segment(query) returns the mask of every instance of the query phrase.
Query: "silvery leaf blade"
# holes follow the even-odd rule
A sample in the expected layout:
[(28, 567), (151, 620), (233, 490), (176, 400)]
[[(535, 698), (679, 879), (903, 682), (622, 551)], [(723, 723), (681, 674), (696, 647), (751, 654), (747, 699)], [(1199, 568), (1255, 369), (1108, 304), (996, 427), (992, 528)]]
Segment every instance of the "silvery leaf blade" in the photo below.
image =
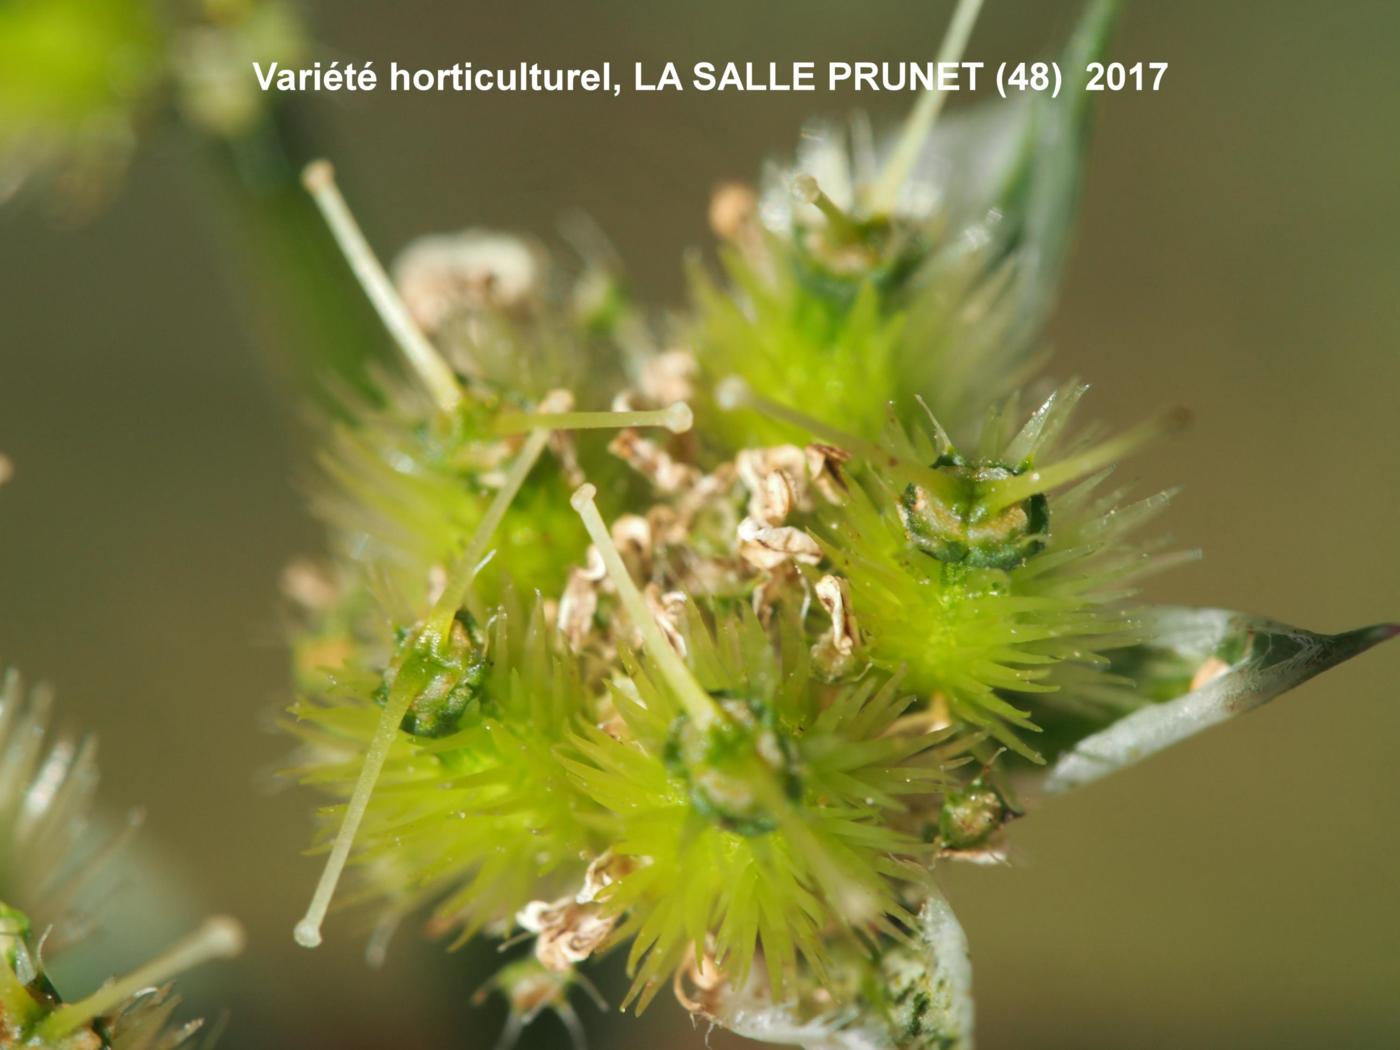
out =
[(1081, 740), (1056, 760), (1040, 785), (1046, 795), (1060, 794), (1138, 762), (1202, 731), (1265, 704), (1290, 689), (1400, 633), (1400, 626), (1383, 624), (1329, 636), (1228, 610), (1167, 606), (1150, 609), (1141, 619), (1146, 642), (1132, 651), (1136, 666), (1130, 673), (1142, 694), (1156, 700)]

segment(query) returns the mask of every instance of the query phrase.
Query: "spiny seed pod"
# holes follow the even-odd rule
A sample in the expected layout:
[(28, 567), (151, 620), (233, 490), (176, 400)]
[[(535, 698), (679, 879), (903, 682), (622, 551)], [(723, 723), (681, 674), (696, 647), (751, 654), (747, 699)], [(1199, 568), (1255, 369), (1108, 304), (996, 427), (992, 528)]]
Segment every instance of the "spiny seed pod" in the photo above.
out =
[[(942, 428), (930, 418), (931, 433), (889, 425), (879, 444), (848, 433), (757, 393), (735, 376), (721, 384), (717, 399), (727, 410), (766, 414), (851, 450), (850, 480), (836, 506), (819, 513), (815, 532), (833, 571), (845, 582), (866, 639), (865, 651), (878, 667), (903, 670), (908, 685), (925, 697), (944, 696), (956, 720), (983, 729), (1025, 758), (1042, 760), (1024, 736), (1040, 729), (1029, 707), (1129, 706), (1135, 701), (1110, 679), (1095, 676), (1111, 652), (1137, 639), (1130, 608), (1123, 601), (1130, 583), (1192, 554), (1146, 556), (1132, 541), (1132, 533), (1154, 517), (1170, 499), (1167, 493), (1122, 506), (1121, 493), (1098, 494), (1106, 467), (1144, 442), (1181, 424), (1175, 413), (1148, 422), (1116, 438), (1086, 446), (1064, 440), (1068, 420), (1086, 388), (1072, 382), (1055, 393), (1016, 431), (1010, 406), (996, 405), (987, 415), (978, 443), (988, 461), (1028, 464), (1026, 470), (974, 481), (923, 465), (946, 455), (949, 443)], [(1027, 520), (1056, 518), (1054, 533), (1035, 532), (1036, 558), (930, 558), (928, 534), (939, 528), (964, 536), (966, 520), (996, 521), (1014, 506), (1023, 508)], [(912, 484), (927, 494), (919, 508), (945, 507), (943, 521), (931, 514), (911, 530), (908, 489)], [(1075, 676), (1090, 679), (1089, 689), (1060, 692)], [(1073, 484), (1035, 512), (1030, 501)]]
[[(695, 267), (692, 339), (702, 368), (712, 383), (736, 374), (757, 391), (782, 392), (785, 402), (868, 440), (879, 436), (892, 409), (906, 426), (917, 419), (916, 397), (922, 396), (956, 432), (976, 421), (988, 403), (1014, 391), (1027, 373), (1057, 283), (1073, 216), (1090, 112), (1079, 71), (1101, 54), (1115, 15), (1112, 1), (1091, 2), (1060, 63), (1072, 73), (1059, 97), (939, 118), (946, 91), (923, 95), (899, 134), (880, 137), (861, 119), (848, 130), (822, 122), (805, 129), (794, 162), (770, 167), (752, 219), (740, 223), (721, 255), (728, 288)], [(714, 438), (734, 448), (793, 439), (793, 429), (761, 413), (716, 418)], [(961, 3), (939, 59), (956, 62), (967, 43), (980, 3)]]
[(690, 785), (691, 801), (696, 811), (741, 836), (765, 835), (779, 826), (753, 787), (755, 776), (776, 778), (783, 796), (790, 800), (800, 800), (803, 791), (796, 745), (778, 721), (776, 710), (762, 697), (735, 698), (725, 690), (710, 690), (726, 717), (703, 728), (682, 712), (673, 724), (662, 755), (670, 772)]

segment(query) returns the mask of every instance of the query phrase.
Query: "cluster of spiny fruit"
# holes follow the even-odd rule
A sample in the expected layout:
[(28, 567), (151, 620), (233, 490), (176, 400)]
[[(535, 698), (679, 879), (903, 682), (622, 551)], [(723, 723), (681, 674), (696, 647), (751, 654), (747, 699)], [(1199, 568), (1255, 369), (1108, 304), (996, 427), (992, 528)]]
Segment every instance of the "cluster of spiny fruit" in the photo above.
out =
[[(409, 363), (408, 381), (387, 381), (381, 404), (350, 406), (327, 440), (321, 501), (337, 555), (328, 567), (294, 566), (285, 582), (303, 611), (296, 643), (301, 774), (344, 800), (325, 812), (329, 861), (296, 939), (313, 946), (343, 868), (352, 865), (357, 897), (381, 902), (374, 953), (401, 919), (429, 901), (434, 932), (533, 938), (533, 956), (502, 973), (519, 1020), (563, 1001), (585, 962), (630, 941), (631, 1001), (642, 1007), (669, 981), (692, 1011), (718, 1017), (738, 995), (841, 1009), (837, 990), (881, 988), (878, 1016), (923, 1041), (939, 1038), (935, 976), (895, 977), (936, 893), (929, 872), (937, 856), (993, 856), (997, 832), (1018, 810), (1003, 770), (1036, 763), (1139, 703), (1109, 662), (1139, 631), (1124, 602), (1134, 578), (1163, 564), (1132, 538), (1164, 500), (1127, 501), (1101, 484), (1112, 464), (1167, 424), (1157, 420), (1110, 440), (1068, 426), (1083, 386), (1054, 387), (1024, 416), (1017, 399), (1070, 210), (1084, 108), (1073, 98), (1017, 114), (1020, 144), (983, 188), (963, 185), (947, 166), (977, 168), (966, 134), (929, 135), (935, 111), (920, 105), (893, 150), (878, 152), (829, 128), (810, 133), (793, 171), (774, 172), (762, 190), (724, 186), (710, 206), (728, 278), (723, 287), (697, 272), (694, 311), (663, 342), (627, 297), (622, 280), (595, 250), (570, 270), (525, 240), (477, 231), (417, 241), (386, 274), (363, 238), (323, 161), (306, 170), (306, 183)], [(1098, 46), (1108, 15), (1095, 7), (1072, 46)]]
[[(760, 1040), (832, 1050), (968, 1048), (973, 1022), (966, 939), (931, 877), (938, 861), (999, 859), (1001, 830), (1029, 801), (1086, 783), (1261, 703), (1399, 631), (1393, 624), (1327, 637), (1223, 610), (1134, 606), (1136, 581), (1183, 558), (1137, 536), (1168, 496), (1134, 499), (1106, 482), (1116, 463), (1175, 422), (1169, 415), (1114, 436), (1070, 424), (1085, 387), (1038, 381), (1038, 347), (1071, 226), (1090, 97), (1073, 75), (1102, 54), (1115, 3), (1091, 0), (1062, 58), (1063, 90), (939, 120), (944, 92), (922, 95), (899, 133), (879, 142), (865, 123), (809, 129), (793, 164), (772, 168), (759, 188), (723, 186), (710, 203), (724, 279), (694, 268), (692, 308), (666, 328), (635, 307), (605, 246), (584, 229), (569, 263), (520, 238), (476, 231), (419, 240), (385, 272), (321, 161), (304, 180), (402, 355), (403, 369), (378, 377), (376, 396), (343, 395), (327, 425), (317, 506), (332, 533), (329, 559), (289, 567), (284, 585), (295, 603), (296, 773), (336, 800), (321, 813), (327, 864), (295, 939), (312, 947), (347, 867), (355, 901), (378, 906), (369, 955), (381, 959), (397, 924), (423, 910), (432, 934), (531, 942), (492, 981), (512, 1006), (504, 1043), (546, 1009), (582, 1035), (568, 998), (590, 963), (629, 944), (627, 1004), (642, 1010), (668, 982), (691, 1013)], [(165, 1050), (190, 1044), (199, 1024), (172, 1025), (171, 975), (241, 947), (239, 926), (217, 917), (153, 962), (81, 999), (64, 1000), (44, 963), (82, 932), (78, 902), (127, 834), (94, 841), (88, 807), (96, 774), (92, 743), (46, 742), (47, 699), (8, 675), (0, 687), (0, 1044), (61, 1050)], [(240, 77), (250, 55), (291, 59), (305, 47), (297, 22), (279, 2), (223, 6), (167, 39), (138, 0), (114, 0), (96, 21), (49, 0), (21, 6), (7, 21), (20, 59), (79, 29), (126, 41), (124, 67), (86, 87), (44, 82), (0, 149), (0, 172), (13, 186), (53, 168), (77, 185), (111, 170), (160, 83), (169, 82), (194, 126), (234, 144), (262, 133), (269, 114)], [(962, 58), (981, 0), (958, 0), (939, 61)], [(55, 97), (92, 118), (52, 124)], [(316, 352), (343, 364), (358, 351), (327, 340)]]

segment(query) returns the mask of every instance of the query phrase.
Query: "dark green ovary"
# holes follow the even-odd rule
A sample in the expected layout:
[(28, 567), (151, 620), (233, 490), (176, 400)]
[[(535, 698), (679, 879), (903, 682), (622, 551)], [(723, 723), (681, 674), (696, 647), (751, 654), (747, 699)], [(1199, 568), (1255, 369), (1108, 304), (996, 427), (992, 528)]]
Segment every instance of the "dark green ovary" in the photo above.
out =
[(721, 702), (727, 717), (703, 729), (684, 716), (676, 720), (664, 754), (669, 769), (688, 784), (691, 803), (696, 812), (731, 832), (748, 838), (776, 831), (779, 822), (770, 810), (771, 802), (754, 785), (775, 775), (783, 796), (791, 802), (801, 798), (801, 782), (796, 769), (797, 759), (791, 743), (768, 715), (767, 706), (760, 701), (733, 699)]
[(939, 561), (973, 567), (1010, 570), (1018, 567), (1045, 548), (1049, 524), (1048, 500), (1040, 493), (996, 512), (987, 512), (978, 499), (981, 483), (1010, 477), (1019, 472), (1000, 466), (970, 467), (958, 458), (942, 457), (933, 467), (948, 472), (963, 482), (968, 496), (951, 504), (914, 484), (906, 486), (899, 503), (899, 517), (911, 544)]
[(945, 798), (939, 814), (939, 839), (945, 848), (956, 850), (976, 849), (985, 846), (1010, 815), (1003, 798), (996, 790), (980, 781), (973, 781), (965, 791), (951, 791)]
[(456, 731), (466, 710), (481, 693), (489, 665), (461, 623), (454, 623), (450, 639), (441, 651), (420, 637), (410, 637), (405, 640), (407, 650), (397, 669), (388, 674), (374, 695), (375, 703), (382, 705), (387, 703), (393, 685), (402, 678), (415, 684), (415, 694), (400, 725), (404, 731), (416, 736), (431, 738), (444, 736)]

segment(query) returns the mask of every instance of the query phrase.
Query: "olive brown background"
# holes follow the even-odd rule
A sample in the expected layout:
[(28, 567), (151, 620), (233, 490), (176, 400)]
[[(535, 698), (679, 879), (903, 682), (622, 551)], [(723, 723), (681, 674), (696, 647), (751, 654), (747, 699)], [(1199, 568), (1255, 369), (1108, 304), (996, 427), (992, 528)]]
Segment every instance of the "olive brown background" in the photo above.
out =
[[(303, 856), (311, 796), (264, 790), (287, 742), (263, 728), (287, 698), (276, 581), (280, 565), (319, 542), (298, 490), (309, 460), (294, 401), (262, 356), (227, 217), (209, 201), (184, 141), (158, 135), (106, 212), (78, 230), (54, 230), (38, 210), (0, 212), (0, 446), (18, 468), (0, 495), (0, 657), (58, 686), (64, 720), (99, 733), (110, 811), (140, 801), (150, 813), (143, 839), (159, 870), (137, 879), (98, 945), (105, 966), (134, 962), (215, 908), (246, 919), (250, 950), (185, 982), (192, 1009), (232, 1012), (223, 1047), (490, 1047), (501, 1009), (468, 1005), (494, 960), (489, 944), (449, 956), (405, 930), (381, 972), (363, 965), (361, 932), (340, 916), (315, 954), (290, 939), (319, 864)], [(1172, 63), (1159, 94), (1102, 97), (1075, 252), (1052, 333), (1055, 373), (1093, 380), (1089, 412), (1122, 426), (1163, 405), (1189, 405), (1196, 425), (1124, 470), (1150, 486), (1185, 485), (1166, 522), (1181, 545), (1205, 547), (1206, 559), (1151, 583), (1154, 599), (1240, 608), (1326, 631), (1400, 617), (1400, 7), (1388, 2), (1194, 2), (1129, 4), (1113, 55)], [(1400, 796), (1400, 645), (1336, 670), (1266, 709), (1054, 805), (1011, 829), (1015, 866), (942, 872), (972, 942), (982, 1047), (1376, 1047), (1400, 1045), (1400, 860), (1395, 805)], [(808, 112), (842, 113), (852, 95), (392, 96), (317, 99), (310, 108), (373, 240), (386, 255), (419, 233), (481, 225), (554, 236), (560, 214), (581, 208), (609, 232), (643, 297), (682, 303), (681, 249), (704, 245), (708, 189), (790, 149)], [(327, 55), (415, 65), (647, 61), (927, 58), (934, 50), (950, 4), (875, 0), (438, 4), (321, 4), (312, 17)], [(970, 57), (994, 60), (1043, 54), (1063, 37), (1077, 5), (989, 0)], [(584, 1012), (595, 1047), (701, 1047), (704, 1036), (663, 1000), (639, 1022)], [(531, 1047), (566, 1046), (562, 1030), (546, 1019), (526, 1039)], [(908, 99), (868, 95), (859, 101), (892, 121)]]

